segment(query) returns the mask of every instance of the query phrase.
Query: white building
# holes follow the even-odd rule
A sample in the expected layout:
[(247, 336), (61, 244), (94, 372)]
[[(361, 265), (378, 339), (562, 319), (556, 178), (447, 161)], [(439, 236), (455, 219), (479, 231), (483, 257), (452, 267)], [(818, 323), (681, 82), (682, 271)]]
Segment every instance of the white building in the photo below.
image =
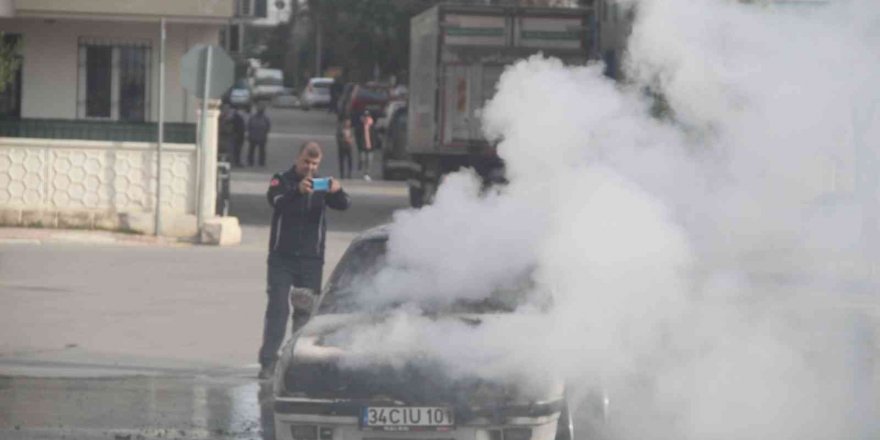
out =
[(264, 42), (273, 28), (288, 21), (293, 10), (293, 0), (235, 0), (235, 16), (223, 31), (222, 38), (224, 46), (230, 53), (238, 55), (240, 59), (244, 59), (257, 56), (264, 47)]
[(179, 61), (187, 50), (197, 43), (218, 43), (219, 31), (233, 15), (233, 0), (0, 0), (12, 5), (11, 16), (0, 16), (0, 30), (20, 41), (22, 60), (22, 76), (12, 88), (18, 95), (5, 117), (146, 122), (157, 120), (158, 113), (159, 19), (167, 17), (167, 57), (166, 120), (173, 122), (193, 122), (194, 104), (181, 89)]
[[(196, 44), (218, 44), (220, 32), (234, 15), (234, 0), (0, 0), (0, 29), (8, 40), (17, 42), (22, 63), (19, 74), (0, 96), (0, 225), (120, 228), (151, 231), (151, 217), (161, 211), (164, 225), (178, 235), (193, 235), (198, 227), (194, 214), (203, 206), (195, 176), (199, 175), (195, 144), (197, 100), (183, 90), (180, 74), (181, 57)], [(157, 176), (156, 132), (159, 113), (160, 19), (166, 18), (165, 143), (161, 176)], [(215, 120), (211, 111), (206, 132), (211, 143), (215, 138)], [(202, 177), (211, 178), (216, 171), (202, 164)], [(157, 186), (163, 190), (157, 198)]]

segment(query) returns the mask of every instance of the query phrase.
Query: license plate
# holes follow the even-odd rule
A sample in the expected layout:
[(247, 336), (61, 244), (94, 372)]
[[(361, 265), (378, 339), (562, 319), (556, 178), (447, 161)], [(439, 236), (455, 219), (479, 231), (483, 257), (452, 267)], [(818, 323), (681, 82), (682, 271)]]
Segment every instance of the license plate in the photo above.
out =
[(444, 407), (365, 407), (362, 414), (361, 427), (368, 430), (397, 431), (447, 431), (454, 428), (454, 416), (451, 409)]

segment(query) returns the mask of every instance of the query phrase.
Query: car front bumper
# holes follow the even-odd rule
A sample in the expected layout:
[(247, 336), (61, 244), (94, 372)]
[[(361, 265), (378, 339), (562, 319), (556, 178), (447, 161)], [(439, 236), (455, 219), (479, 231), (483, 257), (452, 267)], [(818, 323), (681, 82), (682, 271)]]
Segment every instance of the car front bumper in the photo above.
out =
[[(444, 431), (398, 431), (366, 430), (361, 428), (359, 413), (365, 404), (347, 401), (334, 401), (287, 398), (277, 398), (274, 405), (274, 415), (275, 435), (277, 440), (554, 440), (561, 409), (555, 404), (531, 405), (527, 408), (505, 414), (496, 410), (491, 416), (471, 414), (462, 420), (463, 416), (457, 415), (457, 427)], [(314, 433), (314, 438), (309, 438), (313, 434), (297, 434), (293, 433)]]

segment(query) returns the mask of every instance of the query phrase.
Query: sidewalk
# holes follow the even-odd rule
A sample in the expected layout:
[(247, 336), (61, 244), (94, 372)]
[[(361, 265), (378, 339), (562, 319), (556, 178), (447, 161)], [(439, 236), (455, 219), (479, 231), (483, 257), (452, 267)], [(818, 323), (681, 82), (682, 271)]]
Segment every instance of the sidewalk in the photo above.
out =
[(65, 243), (138, 246), (188, 246), (192, 244), (178, 238), (115, 232), (99, 230), (70, 230), (64, 229), (0, 227), (0, 245), (7, 244), (43, 244), (54, 243), (61, 244)]

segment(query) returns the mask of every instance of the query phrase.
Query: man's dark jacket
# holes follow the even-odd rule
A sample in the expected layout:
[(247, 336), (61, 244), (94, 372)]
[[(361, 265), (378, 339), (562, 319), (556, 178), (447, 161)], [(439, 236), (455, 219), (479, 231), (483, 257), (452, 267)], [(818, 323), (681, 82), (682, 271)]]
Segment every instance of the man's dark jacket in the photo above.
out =
[(272, 221), (269, 247), (270, 255), (288, 258), (313, 258), (323, 260), (325, 247), (326, 227), (325, 211), (327, 207), (339, 210), (346, 210), (350, 205), (350, 198), (343, 190), (333, 193), (322, 191), (316, 191), (310, 194), (301, 194), (297, 189), (301, 179), (293, 169), (273, 175), (267, 195), (269, 203), (274, 209)]

